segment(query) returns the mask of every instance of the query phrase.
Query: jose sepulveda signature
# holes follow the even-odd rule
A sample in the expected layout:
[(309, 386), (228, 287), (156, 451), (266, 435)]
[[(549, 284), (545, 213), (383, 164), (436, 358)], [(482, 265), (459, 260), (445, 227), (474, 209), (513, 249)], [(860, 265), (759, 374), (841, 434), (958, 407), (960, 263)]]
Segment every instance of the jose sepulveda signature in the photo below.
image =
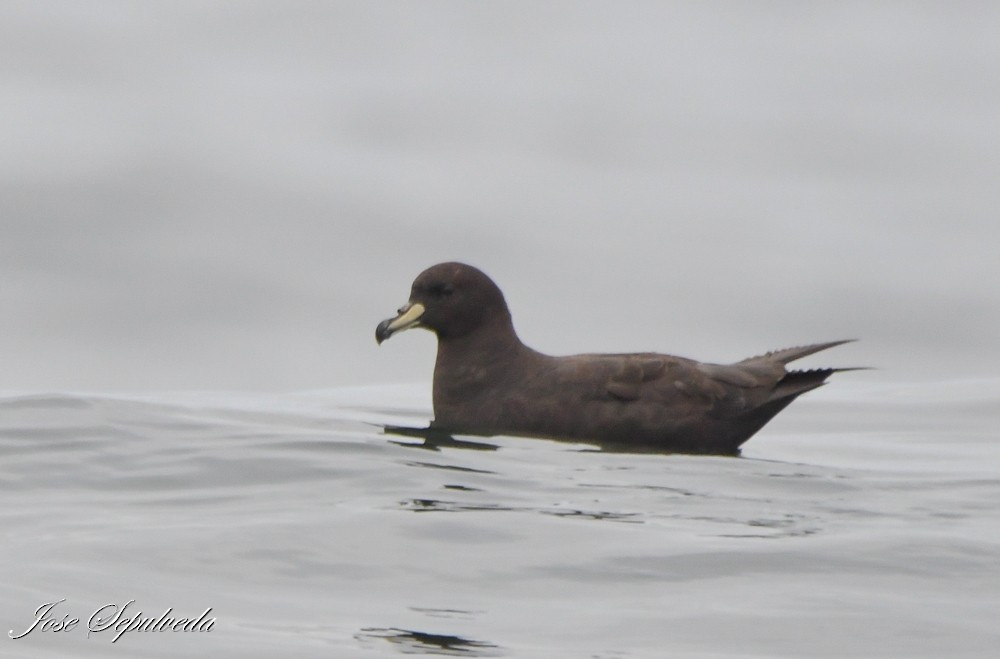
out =
[[(116, 642), (127, 632), (199, 631), (204, 632), (211, 631), (216, 621), (216, 617), (209, 617), (213, 608), (208, 608), (197, 618), (182, 617), (174, 614), (171, 606), (158, 617), (151, 615), (147, 616), (133, 606), (136, 600), (131, 600), (120, 606), (116, 603), (110, 603), (99, 608), (89, 617), (86, 627), (88, 639), (91, 634), (108, 631), (112, 633), (112, 643)], [(12, 629), (8, 634), (11, 639), (17, 640), (25, 637), (33, 632), (69, 632), (78, 627), (81, 619), (68, 613), (59, 614), (53, 611), (59, 605), (67, 600), (64, 598), (57, 601), (46, 603), (38, 607), (34, 613), (34, 619), (24, 631), (17, 633)]]

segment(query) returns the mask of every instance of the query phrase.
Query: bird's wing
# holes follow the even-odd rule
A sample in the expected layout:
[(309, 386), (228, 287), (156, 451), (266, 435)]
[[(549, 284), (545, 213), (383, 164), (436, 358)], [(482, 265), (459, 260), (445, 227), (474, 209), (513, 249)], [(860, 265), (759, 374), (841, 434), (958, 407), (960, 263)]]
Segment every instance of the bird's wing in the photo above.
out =
[(738, 417), (749, 414), (775, 400), (797, 395), (821, 384), (829, 371), (809, 372), (809, 377), (796, 377), (800, 372), (787, 373), (782, 361), (764, 356), (728, 365), (703, 363), (671, 356), (649, 353), (629, 355), (608, 355), (609, 362), (603, 385), (603, 395), (615, 401), (642, 404), (649, 403), (681, 416), (703, 414), (717, 419)]
[(740, 373), (717, 373), (702, 369), (700, 364), (689, 360), (657, 354), (615, 355), (614, 368), (609, 369), (604, 386), (605, 394), (618, 401), (644, 401), (668, 404), (677, 401), (702, 401), (708, 408), (716, 401), (726, 397), (728, 388), (740, 381)]
[(749, 358), (738, 363), (742, 365), (758, 362), (773, 363), (777, 362), (785, 366), (790, 362), (818, 352), (854, 341), (853, 339), (819, 343), (771, 351), (764, 354)]

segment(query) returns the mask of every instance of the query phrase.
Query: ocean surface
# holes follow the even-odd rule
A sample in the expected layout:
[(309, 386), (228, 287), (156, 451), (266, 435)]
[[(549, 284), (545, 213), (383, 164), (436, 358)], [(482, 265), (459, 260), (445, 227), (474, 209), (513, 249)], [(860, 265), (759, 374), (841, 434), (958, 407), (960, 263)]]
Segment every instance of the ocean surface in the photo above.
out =
[[(419, 438), (384, 431), (385, 426), (420, 427), (431, 417), (427, 385), (379, 386), (284, 394), (175, 393), (134, 395), (8, 394), (0, 398), (0, 565), (3, 569), (0, 620), (11, 637), (29, 629), (40, 606), (54, 602), (53, 618), (81, 620), (67, 631), (35, 630), (0, 647), (2, 657), (367, 657), (430, 656), (625, 659), (676, 657), (995, 657), (1000, 647), (1000, 379), (911, 384), (864, 383), (864, 374), (842, 374), (829, 386), (799, 400), (747, 444), (742, 458), (603, 453), (582, 445), (532, 439), (457, 437), (454, 445), (428, 446)], [(101, 631), (93, 616), (199, 618), (208, 609), (209, 631)]]
[[(0, 5), (0, 522), (0, 658), (79, 657), (398, 657), (402, 655), (591, 659), (687, 657), (999, 657), (1000, 653), (1000, 136), (1000, 3), (652, 1), (334, 2), (251, 0), (37, 2), (9, 0)], [(842, 375), (793, 404), (747, 444), (742, 458), (609, 454), (578, 445), (501, 437), (430, 446), (384, 426), (421, 427), (429, 420), (434, 337), (415, 331), (377, 347), (374, 326), (405, 302), (414, 276), (445, 259), (466, 261), (488, 272), (503, 290), (524, 343), (549, 354), (657, 351), (720, 363), (803, 343), (859, 338), (800, 365), (878, 368)], [(173, 622), (199, 631), (115, 631), (127, 619), (146, 629)]]

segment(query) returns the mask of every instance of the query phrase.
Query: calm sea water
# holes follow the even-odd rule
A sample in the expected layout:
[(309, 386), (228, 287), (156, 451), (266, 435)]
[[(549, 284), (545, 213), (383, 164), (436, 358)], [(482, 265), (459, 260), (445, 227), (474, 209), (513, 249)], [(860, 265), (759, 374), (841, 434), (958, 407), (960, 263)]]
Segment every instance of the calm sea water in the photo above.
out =
[[(860, 374), (800, 400), (748, 444), (743, 458), (606, 454), (580, 445), (516, 438), (463, 438), (465, 445), (428, 448), (419, 439), (384, 433), (385, 424), (418, 427), (431, 416), (426, 386), (402, 385), (280, 395), (202, 393), (135, 396), (55, 394), (7, 395), (0, 399), (0, 564), (3, 568), (0, 622), (16, 635), (28, 628), (39, 605), (59, 601), (52, 613), (82, 620), (70, 631), (34, 631), (19, 640), (2, 639), (3, 657), (389, 657), (402, 656), (654, 658), (668, 656), (730, 657), (995, 656), (1000, 643), (996, 612), (1000, 611), (1000, 380), (978, 380), (929, 385), (865, 385)], [(211, 631), (124, 632), (87, 630), (92, 615), (107, 605), (125, 606), (125, 615), (197, 617), (210, 607)]]
[[(46, 602), (57, 620), (80, 618), (74, 629), (0, 639), (0, 657), (396, 657), (403, 654), (548, 658), (1000, 656), (1000, 258), (1000, 130), (1000, 6), (988, 3), (504, 2), (92, 2), (0, 2), (0, 320), (0, 629), (22, 633)], [(781, 414), (736, 459), (603, 453), (548, 441), (501, 438), (429, 449), (382, 426), (420, 426), (430, 417), (429, 385), (388, 385), (429, 378), (434, 338), (414, 332), (377, 348), (373, 327), (404, 302), (413, 276), (436, 261), (472, 262), (497, 278), (526, 343), (548, 353), (656, 351), (721, 362), (801, 343), (859, 337), (862, 341), (812, 358), (805, 366), (877, 366), (879, 371), (840, 375)], [(210, 632), (86, 632), (92, 615), (125, 616), (215, 618)]]

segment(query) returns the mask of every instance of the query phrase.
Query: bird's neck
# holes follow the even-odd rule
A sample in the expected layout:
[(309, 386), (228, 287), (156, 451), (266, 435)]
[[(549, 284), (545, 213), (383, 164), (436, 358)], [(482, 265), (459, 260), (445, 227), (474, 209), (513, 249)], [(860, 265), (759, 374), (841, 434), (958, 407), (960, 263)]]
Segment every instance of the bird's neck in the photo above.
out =
[(513, 373), (517, 373), (518, 364), (541, 357), (539, 353), (524, 345), (517, 336), (508, 318), (503, 322), (481, 327), (475, 331), (460, 337), (439, 337), (434, 380), (434, 401), (450, 399), (461, 391), (464, 399), (477, 394), (489, 395), (490, 389), (509, 380)]

